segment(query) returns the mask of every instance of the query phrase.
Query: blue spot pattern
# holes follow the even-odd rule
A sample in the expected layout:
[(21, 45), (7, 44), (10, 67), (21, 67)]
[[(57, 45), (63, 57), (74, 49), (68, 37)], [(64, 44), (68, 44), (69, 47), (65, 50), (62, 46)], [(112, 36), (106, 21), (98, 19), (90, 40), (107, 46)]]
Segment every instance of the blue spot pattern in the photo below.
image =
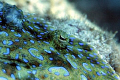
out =
[(23, 15), (23, 12), (15, 6), (2, 2), (0, 2), (0, 66), (0, 80), (99, 80), (119, 80), (118, 76), (114, 71), (105, 61), (101, 59), (96, 50), (91, 46), (79, 39), (74, 37), (74, 36), (66, 34), (66, 33), (60, 30), (55, 30), (54, 27), (50, 26), (45, 20), (35, 17), (31, 14)]

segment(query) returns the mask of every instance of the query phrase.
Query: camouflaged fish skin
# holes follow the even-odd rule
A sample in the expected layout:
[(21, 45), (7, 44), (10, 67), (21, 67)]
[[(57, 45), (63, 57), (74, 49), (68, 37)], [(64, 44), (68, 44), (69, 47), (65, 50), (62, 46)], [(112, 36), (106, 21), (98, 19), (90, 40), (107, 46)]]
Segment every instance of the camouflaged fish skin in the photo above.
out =
[[(46, 22), (44, 20), (34, 17), (33, 16), (29, 14), (27, 15), (23, 15), (22, 11), (15, 6), (0, 2), (0, 54), (0, 80), (119, 80), (118, 76), (112, 68), (103, 60), (102, 60), (100, 56), (94, 48), (81, 40), (71, 35), (67, 34), (61, 30), (56, 30)], [(11, 11), (12, 9), (13, 13)], [(11, 16), (13, 17), (8, 17)]]

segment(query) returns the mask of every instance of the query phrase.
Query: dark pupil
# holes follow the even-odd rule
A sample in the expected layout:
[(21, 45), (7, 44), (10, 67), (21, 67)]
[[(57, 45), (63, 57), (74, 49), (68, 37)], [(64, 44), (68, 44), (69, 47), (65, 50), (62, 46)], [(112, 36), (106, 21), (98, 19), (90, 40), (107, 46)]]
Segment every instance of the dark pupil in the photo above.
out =
[(63, 38), (60, 34), (60, 38), (61, 40), (65, 40), (67, 39)]

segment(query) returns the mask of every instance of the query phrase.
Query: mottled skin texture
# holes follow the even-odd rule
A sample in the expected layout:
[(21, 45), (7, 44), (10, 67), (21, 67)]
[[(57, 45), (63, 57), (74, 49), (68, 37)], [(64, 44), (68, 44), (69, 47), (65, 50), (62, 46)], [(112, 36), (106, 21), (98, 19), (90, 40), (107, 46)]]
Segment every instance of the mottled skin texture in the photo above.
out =
[[(56, 30), (43, 20), (36, 18), (31, 15), (27, 14), (29, 15), (25, 15), (23, 19), (22, 18), (17, 21), (17, 23), (13, 24), (15, 22), (13, 21), (7, 23), (4, 21), (2, 17), (1, 18), (2, 23), (0, 26), (0, 80), (4, 79), (5, 80), (15, 80), (13, 79), (20, 80), (119, 80), (117, 79), (117, 75), (111, 67), (105, 61), (101, 59), (99, 55), (95, 49), (86, 43), (79, 39), (74, 37), (74, 36), (66, 34), (66, 33), (60, 30)], [(15, 24), (22, 26), (21, 28), (17, 28), (19, 27)], [(18, 10), (20, 9), (16, 8), (12, 9)], [(20, 14), (16, 14), (19, 15), (23, 15), (21, 12)], [(22, 23), (21, 25), (21, 21), (22, 19)]]

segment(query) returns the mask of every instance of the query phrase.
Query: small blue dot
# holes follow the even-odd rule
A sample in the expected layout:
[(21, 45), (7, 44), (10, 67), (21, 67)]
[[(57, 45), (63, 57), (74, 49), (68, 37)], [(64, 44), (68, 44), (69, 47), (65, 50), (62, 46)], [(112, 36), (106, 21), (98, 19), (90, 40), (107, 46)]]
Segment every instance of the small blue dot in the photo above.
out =
[(99, 76), (100, 76), (102, 75), (98, 72), (95, 73)]
[(76, 49), (80, 52), (84, 51), (81, 49), (80, 49)]
[(31, 43), (35, 43), (34, 40), (30, 40)]
[(2, 69), (3, 73), (6, 73), (6, 70), (4, 69)]
[(51, 53), (51, 51), (44, 49), (45, 52), (50, 53)]
[(11, 74), (11, 78), (15, 79), (15, 75), (13, 74)]
[(54, 59), (52, 58), (48, 58), (52, 61)]
[(24, 58), (23, 58), (23, 61), (26, 63), (30, 62), (26, 59)]
[(45, 41), (43, 41), (44, 43), (49, 44), (49, 42)]
[(79, 43), (80, 47), (81, 46), (85, 45), (83, 43)]
[(33, 30), (33, 27), (29, 26), (28, 27)]
[(54, 51), (54, 48), (52, 47), (49, 48), (53, 51)]
[(20, 66), (16, 66), (17, 70), (21, 70), (21, 67)]

